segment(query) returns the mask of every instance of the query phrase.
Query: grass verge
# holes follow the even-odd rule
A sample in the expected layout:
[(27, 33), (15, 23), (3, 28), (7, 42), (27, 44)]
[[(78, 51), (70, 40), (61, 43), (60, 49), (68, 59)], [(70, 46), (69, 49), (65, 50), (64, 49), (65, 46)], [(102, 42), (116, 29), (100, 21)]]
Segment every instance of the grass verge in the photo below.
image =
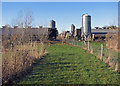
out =
[(108, 68), (103, 62), (99, 60), (94, 56), (77, 47), (74, 47), (70, 45), (58, 44), (52, 44), (48, 49), (49, 54), (43, 59), (37, 62), (36, 66), (32, 68), (30, 74), (25, 76), (18, 84), (118, 84), (119, 79), (118, 78), (118, 73)]

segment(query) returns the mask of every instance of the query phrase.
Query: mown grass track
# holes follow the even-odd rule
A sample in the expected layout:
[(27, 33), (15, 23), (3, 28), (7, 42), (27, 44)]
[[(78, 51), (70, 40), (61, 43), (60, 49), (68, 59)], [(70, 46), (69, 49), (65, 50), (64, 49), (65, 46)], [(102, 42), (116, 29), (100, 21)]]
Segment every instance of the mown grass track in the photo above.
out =
[(117, 72), (114, 71), (109, 69), (104, 63), (99, 60), (94, 56), (85, 52), (85, 51), (77, 47), (71, 46), (72, 45), (56, 44), (54, 44), (47, 48), (49, 49), (48, 50), (49, 54), (38, 62), (37, 61), (37, 65), (32, 68), (30, 73), (23, 78), (18, 84), (118, 84), (118, 80), (119, 81)]

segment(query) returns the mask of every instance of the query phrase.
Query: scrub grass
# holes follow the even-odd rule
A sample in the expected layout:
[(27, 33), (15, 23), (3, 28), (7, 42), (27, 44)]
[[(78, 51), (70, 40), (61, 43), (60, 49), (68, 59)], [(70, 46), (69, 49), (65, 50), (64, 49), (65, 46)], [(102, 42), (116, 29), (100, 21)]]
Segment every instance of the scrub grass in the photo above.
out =
[(77, 47), (72, 46), (70, 45), (58, 44), (54, 44), (47, 48), (47, 51), (50, 53), (44, 57), (44, 58), (39, 61), (38, 60), (36, 64), (31, 70), (31, 72), (22, 79), (21, 80), (18, 84), (118, 84), (118, 73), (108, 68), (103, 62), (99, 60), (94, 56), (91, 54), (87, 53), (83, 50)]

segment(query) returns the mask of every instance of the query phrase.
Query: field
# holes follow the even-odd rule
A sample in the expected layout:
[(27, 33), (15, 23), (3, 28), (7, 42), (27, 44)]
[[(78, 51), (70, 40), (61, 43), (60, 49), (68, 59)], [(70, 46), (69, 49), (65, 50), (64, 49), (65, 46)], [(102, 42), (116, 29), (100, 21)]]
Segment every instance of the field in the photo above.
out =
[(47, 50), (49, 54), (43, 57), (42, 58), (41, 60), (37, 61), (35, 65), (34, 64), (29, 74), (22, 78), (20, 82), (17, 83), (20, 84), (118, 84), (118, 73), (108, 68), (103, 62), (99, 60), (94, 56), (91, 54), (87, 53), (83, 50), (80, 48), (69, 45), (61, 44), (52, 44), (51, 46), (47, 48)]
[[(93, 50), (93, 54), (96, 56), (100, 57), (101, 55), (101, 44), (103, 44), (103, 56), (101, 57), (106, 58), (108, 58), (110, 55), (111, 57), (112, 58), (116, 61), (118, 58), (118, 54), (120, 54), (120, 52), (118, 52), (112, 49), (109, 49), (107, 48), (105, 43), (97, 42), (91, 42), (93, 41), (89, 42), (89, 45), (90, 51)], [(84, 44), (83, 40), (81, 43), (81, 41), (77, 41), (67, 40), (67, 44), (68, 43), (79, 46), (83, 48), (87, 48), (88, 50), (88, 44), (86, 41)], [(86, 46), (85, 47), (85, 45), (86, 45)]]

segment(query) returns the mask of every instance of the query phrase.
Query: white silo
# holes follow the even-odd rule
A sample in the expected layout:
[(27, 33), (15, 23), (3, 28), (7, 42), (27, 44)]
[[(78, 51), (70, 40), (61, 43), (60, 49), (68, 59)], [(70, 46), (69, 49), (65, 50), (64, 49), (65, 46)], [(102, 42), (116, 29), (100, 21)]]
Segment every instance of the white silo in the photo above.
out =
[(82, 35), (85, 39), (86, 40), (89, 34), (90, 36), (91, 33), (91, 16), (87, 14), (83, 14), (82, 17)]

